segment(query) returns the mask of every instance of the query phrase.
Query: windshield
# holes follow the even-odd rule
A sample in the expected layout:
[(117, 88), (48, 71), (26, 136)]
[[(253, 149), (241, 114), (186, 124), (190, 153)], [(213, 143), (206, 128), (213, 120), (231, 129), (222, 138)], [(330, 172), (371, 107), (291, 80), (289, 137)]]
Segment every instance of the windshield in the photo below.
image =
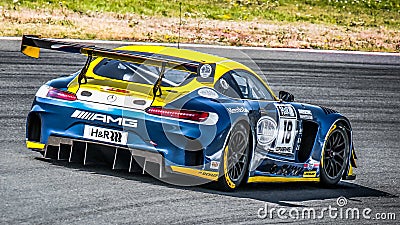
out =
[[(97, 64), (93, 71), (97, 75), (113, 79), (122, 80), (136, 83), (147, 84), (153, 85), (158, 78), (161, 70), (161, 67), (151, 65), (141, 64), (134, 63), (108, 59), (104, 59), (98, 64)], [(197, 75), (194, 73), (189, 71), (171, 68), (166, 68), (162, 81), (161, 85), (166, 87), (175, 86), (179, 86), (193, 79)]]

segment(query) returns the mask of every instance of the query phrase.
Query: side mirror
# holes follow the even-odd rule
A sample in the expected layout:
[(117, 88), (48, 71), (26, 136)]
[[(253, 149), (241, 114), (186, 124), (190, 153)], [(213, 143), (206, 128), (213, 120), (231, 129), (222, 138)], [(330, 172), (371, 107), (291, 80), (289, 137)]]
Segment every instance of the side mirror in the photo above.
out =
[(294, 100), (294, 95), (288, 92), (284, 91), (280, 91), (279, 94), (279, 99), (281, 99), (283, 101), (289, 102), (293, 102)]

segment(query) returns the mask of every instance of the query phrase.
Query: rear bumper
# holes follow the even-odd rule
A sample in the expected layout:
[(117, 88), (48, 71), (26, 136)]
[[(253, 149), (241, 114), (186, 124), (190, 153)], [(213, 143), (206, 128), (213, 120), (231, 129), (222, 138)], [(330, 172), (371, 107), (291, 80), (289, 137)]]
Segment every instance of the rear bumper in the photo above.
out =
[[(27, 147), (34, 151), (38, 151), (42, 153), (45, 158), (68, 161), (83, 164), (83, 165), (100, 164), (111, 166), (112, 169), (127, 170), (130, 172), (136, 172), (147, 173), (157, 178), (161, 179), (170, 177), (171, 174), (180, 174), (198, 178), (202, 180), (209, 180), (216, 181), (218, 178), (219, 172), (205, 170), (198, 167), (187, 167), (175, 165), (166, 165), (165, 159), (162, 154), (154, 151), (142, 150), (116, 146), (109, 144), (92, 141), (53, 136), (49, 136), (47, 144), (34, 143), (27, 141)], [(40, 145), (45, 147), (41, 148), (35, 148)], [(198, 184), (205, 183), (202, 181)]]
[(165, 165), (164, 158), (160, 153), (156, 152), (128, 148), (102, 143), (84, 140), (73, 139), (60, 137), (50, 136), (46, 145), (42, 152), (45, 158), (49, 158), (59, 160), (67, 160), (70, 162), (74, 162), (81, 163), (85, 165), (94, 164), (101, 164), (112, 165), (112, 169), (124, 169), (130, 172), (146, 172), (157, 177), (163, 178), (165, 175)]

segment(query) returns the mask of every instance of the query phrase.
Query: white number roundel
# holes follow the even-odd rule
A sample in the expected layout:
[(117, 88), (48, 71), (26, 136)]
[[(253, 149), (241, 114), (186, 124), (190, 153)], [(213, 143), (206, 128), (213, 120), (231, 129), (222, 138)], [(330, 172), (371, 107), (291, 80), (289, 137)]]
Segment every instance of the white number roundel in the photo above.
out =
[(266, 145), (271, 143), (276, 139), (277, 135), (277, 123), (271, 117), (265, 116), (263, 117), (261, 117), (257, 123), (257, 139), (258, 143), (262, 145)]

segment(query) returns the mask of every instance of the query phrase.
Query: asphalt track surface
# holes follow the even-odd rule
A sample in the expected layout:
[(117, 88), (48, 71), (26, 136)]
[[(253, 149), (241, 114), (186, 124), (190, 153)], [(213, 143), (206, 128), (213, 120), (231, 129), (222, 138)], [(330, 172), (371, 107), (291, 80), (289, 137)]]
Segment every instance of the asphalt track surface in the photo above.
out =
[[(351, 182), (341, 182), (335, 189), (326, 189), (313, 184), (296, 183), (247, 185), (232, 193), (226, 193), (203, 187), (179, 187), (163, 183), (150, 176), (117, 171), (98, 166), (86, 166), (61, 162), (40, 160), (40, 155), (27, 150), (24, 145), (25, 119), (36, 91), (47, 80), (76, 71), (83, 66), (85, 58), (81, 56), (45, 51), (40, 59), (36, 60), (23, 56), (19, 51), (19, 41), (0, 41), (0, 144), (0, 224), (147, 224), (217, 224), (221, 223), (264, 224), (289, 223), (312, 224), (345, 223), (366, 224), (399, 223), (400, 217), (399, 151), (400, 127), (399, 113), (400, 107), (400, 56), (388, 56), (272, 51), (215, 49), (202, 48), (198, 50), (232, 58), (254, 67), (249, 57), (259, 66), (274, 91), (285, 90), (293, 93), (298, 101), (328, 106), (341, 112), (352, 121), (354, 132), (354, 142), (357, 152), (359, 168), (355, 170), (358, 179)], [(266, 218), (258, 218), (258, 211), (266, 205), (270, 208), (290, 210), (315, 209), (319, 215), (324, 208), (333, 207), (340, 209), (357, 208), (361, 213), (364, 208), (371, 208), (370, 219), (365, 219), (360, 212), (360, 219), (347, 219), (339, 214), (334, 218), (325, 211), (322, 219), (286, 219), (278, 216), (276, 212)], [(395, 213), (397, 220), (377, 220), (377, 213)], [(339, 207), (336, 202), (341, 195), (347, 198), (347, 205)]]

